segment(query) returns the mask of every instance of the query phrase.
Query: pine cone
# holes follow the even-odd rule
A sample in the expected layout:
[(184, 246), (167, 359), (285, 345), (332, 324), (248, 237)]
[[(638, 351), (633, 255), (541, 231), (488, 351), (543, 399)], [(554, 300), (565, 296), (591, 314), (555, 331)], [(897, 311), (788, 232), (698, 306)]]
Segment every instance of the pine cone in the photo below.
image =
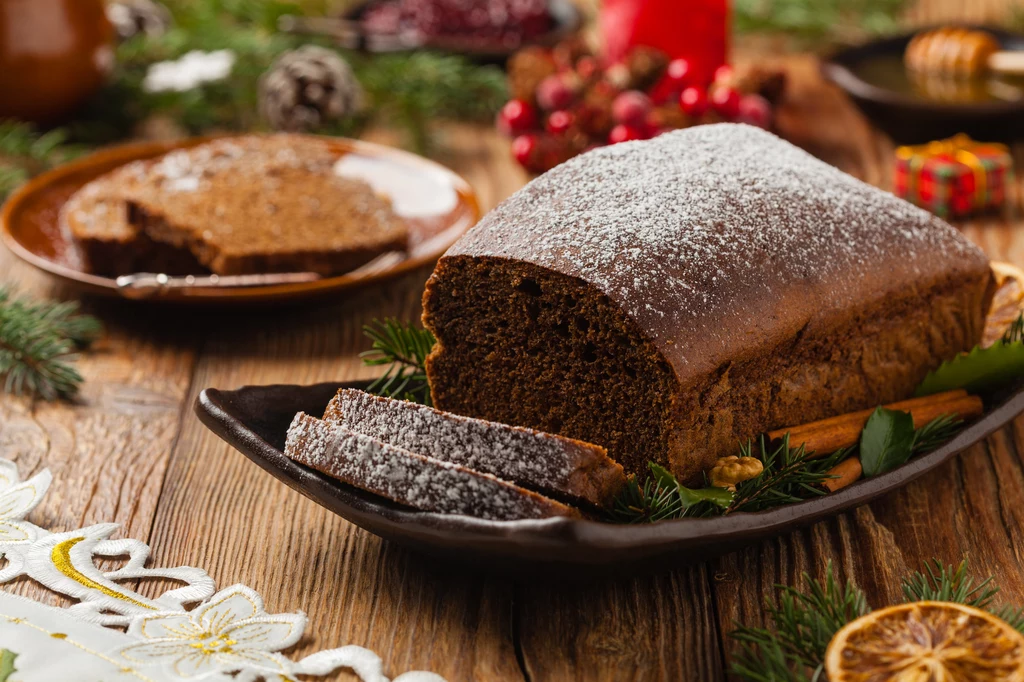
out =
[(343, 120), (362, 108), (363, 92), (348, 63), (332, 50), (315, 46), (305, 46), (280, 55), (259, 80), (259, 106), (261, 115), (274, 129), (299, 132), (312, 130), (331, 122)]
[(625, 61), (629, 72), (630, 79), (626, 89), (635, 89), (645, 91), (652, 87), (663, 75), (669, 62), (667, 55), (659, 50), (642, 46), (632, 48)]
[(113, 0), (106, 5), (106, 16), (115, 29), (120, 40), (126, 40), (140, 34), (150, 37), (160, 36), (168, 31), (173, 23), (171, 14), (165, 6), (154, 0)]

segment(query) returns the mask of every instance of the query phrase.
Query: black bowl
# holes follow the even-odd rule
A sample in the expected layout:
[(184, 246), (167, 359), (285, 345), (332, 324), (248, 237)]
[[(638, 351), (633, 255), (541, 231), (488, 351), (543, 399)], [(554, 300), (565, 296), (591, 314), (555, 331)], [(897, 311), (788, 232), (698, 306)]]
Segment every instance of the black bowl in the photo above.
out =
[(204, 424), (276, 478), (330, 510), (374, 534), (452, 562), (519, 576), (572, 576), (647, 571), (691, 561), (701, 561), (743, 545), (801, 527), (872, 500), (907, 484), (973, 445), (1024, 411), (1024, 390), (1020, 387), (987, 400), (985, 415), (939, 449), (919, 457), (891, 472), (855, 483), (835, 493), (757, 513), (738, 513), (723, 517), (684, 519), (632, 526), (562, 518), (501, 522), (412, 510), (330, 478), (290, 460), (282, 453), (287, 429), (297, 411), (320, 414), (339, 387), (366, 388), (366, 381), (303, 386), (289, 385), (250, 386), (232, 390), (205, 389), (194, 406)]
[[(979, 140), (1013, 140), (1024, 136), (1024, 99), (963, 102), (928, 99), (914, 94), (903, 69), (902, 54), (916, 32), (874, 41), (838, 52), (822, 65), (823, 74), (847, 93), (870, 120), (899, 143), (914, 144), (947, 137), (963, 132)], [(1024, 50), (1024, 36), (986, 27), (979, 27), (995, 35), (1005, 50)], [(891, 83), (880, 84), (880, 78), (867, 76), (887, 67), (891, 67)], [(1019, 87), (1021, 83), (1014, 81), (1014, 87)]]

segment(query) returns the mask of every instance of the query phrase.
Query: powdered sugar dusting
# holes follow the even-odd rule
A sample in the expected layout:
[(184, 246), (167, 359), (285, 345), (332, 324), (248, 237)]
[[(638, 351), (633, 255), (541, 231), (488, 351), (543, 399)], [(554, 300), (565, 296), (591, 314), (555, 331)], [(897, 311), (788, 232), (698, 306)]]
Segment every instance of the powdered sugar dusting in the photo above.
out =
[(418, 404), (374, 396), (358, 390), (343, 389), (331, 400), (324, 419), (398, 447), (528, 486), (586, 498), (597, 504), (602, 504), (609, 491), (617, 490), (625, 481), (622, 468), (608, 457), (603, 448), (532, 430), (446, 413)]
[[(735, 355), (735, 331), (765, 328), (783, 299), (796, 303), (775, 326), (797, 329), (811, 317), (861, 301), (878, 299), (915, 279), (954, 269), (976, 267), (983, 255), (954, 229), (928, 213), (848, 175), (767, 132), (746, 125), (722, 124), (697, 127), (660, 136), (654, 140), (613, 145), (577, 157), (535, 180), (489, 214), (449, 251), (449, 255), (497, 256), (522, 260), (585, 280), (600, 289), (642, 325), (678, 367), (699, 356), (713, 362)], [(699, 337), (700, 353), (685, 352)]]
[(497, 520), (510, 520), (575, 514), (570, 508), (520, 488), (491, 475), (474, 472), (457, 465), (432, 459), (389, 445), (337, 425), (331, 425), (299, 412), (288, 430), (285, 454), (294, 460), (360, 488), (418, 509), (447, 513), (462, 514)]

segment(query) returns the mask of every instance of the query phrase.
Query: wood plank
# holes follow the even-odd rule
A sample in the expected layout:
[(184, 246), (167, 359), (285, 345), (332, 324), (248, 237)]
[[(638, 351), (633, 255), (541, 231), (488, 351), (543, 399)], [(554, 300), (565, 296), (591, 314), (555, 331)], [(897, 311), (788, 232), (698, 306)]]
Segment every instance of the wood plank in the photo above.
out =
[[(0, 399), (0, 457), (16, 461), (23, 478), (49, 467), (54, 477), (50, 492), (30, 520), (46, 528), (65, 530), (99, 522), (118, 522), (124, 527), (115, 537), (148, 538), (172, 446), (186, 403), (200, 335), (163, 309), (90, 299), (84, 309), (102, 318), (107, 332), (93, 349), (80, 355), (77, 366), (86, 380), (76, 401), (48, 402), (4, 395)], [(76, 294), (17, 260), (4, 249), (0, 249), (1, 282), (15, 284), (20, 292), (40, 297), (71, 298)], [(55, 603), (61, 600), (44, 589), (25, 580), (5, 589)]]
[(591, 579), (581, 575), (579, 583), (521, 586), (517, 588), (516, 620), (522, 658), (530, 680), (604, 680), (610, 682), (657, 680), (713, 680), (722, 678), (722, 660), (707, 565), (697, 565), (663, 574), (626, 579)]

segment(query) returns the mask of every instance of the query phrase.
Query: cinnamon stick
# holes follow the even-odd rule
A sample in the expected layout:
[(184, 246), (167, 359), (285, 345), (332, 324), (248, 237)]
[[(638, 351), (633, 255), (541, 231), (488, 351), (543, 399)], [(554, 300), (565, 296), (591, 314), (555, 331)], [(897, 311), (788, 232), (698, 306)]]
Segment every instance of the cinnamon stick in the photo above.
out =
[(851, 456), (838, 464), (829, 471), (828, 475), (838, 477), (836, 478), (828, 478), (820, 483), (829, 492), (834, 492), (847, 486), (855, 482), (861, 478), (863, 472), (861, 463), (859, 457), (855, 456)]
[[(858, 443), (862, 429), (875, 409), (867, 409), (790, 428), (778, 429), (767, 434), (770, 440), (782, 439), (788, 432), (790, 447), (797, 448), (803, 445), (806, 451), (821, 457)], [(948, 415), (966, 420), (983, 414), (983, 405), (980, 397), (968, 395), (964, 390), (959, 389), (938, 394), (893, 403), (883, 406), (890, 409), (908, 412), (913, 416), (915, 428), (919, 428), (939, 416)]]

